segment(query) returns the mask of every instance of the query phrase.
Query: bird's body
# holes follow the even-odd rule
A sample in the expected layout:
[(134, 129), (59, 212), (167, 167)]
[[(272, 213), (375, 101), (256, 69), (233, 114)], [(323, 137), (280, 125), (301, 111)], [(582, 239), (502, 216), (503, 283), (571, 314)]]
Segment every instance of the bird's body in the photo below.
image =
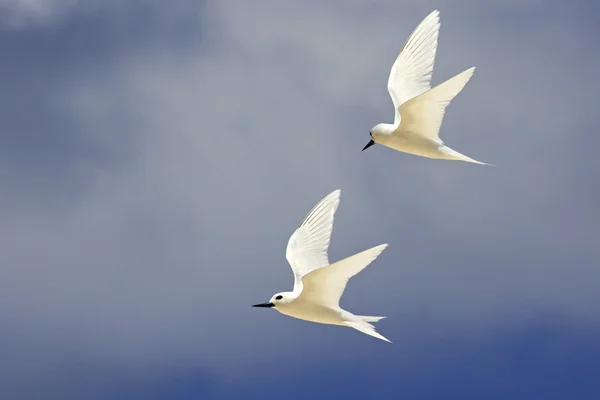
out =
[(341, 309), (337, 310), (307, 301), (304, 301), (300, 298), (296, 298), (294, 301), (286, 305), (282, 305), (276, 308), (282, 314), (307, 321), (325, 324), (338, 325), (343, 325), (344, 318)]
[(406, 127), (396, 127), (389, 123), (390, 129), (390, 134), (382, 132), (374, 133), (376, 143), (378, 143), (399, 151), (424, 157), (431, 158), (440, 158), (441, 148), (445, 147), (441, 141), (431, 138), (422, 136), (417, 133), (413, 132), (409, 129), (402, 129)]
[[(396, 127), (392, 124), (386, 124), (390, 133), (373, 131), (372, 136), (375, 142), (398, 151), (423, 157), (433, 159), (456, 160), (488, 165), (488, 164), (480, 162), (458, 152), (445, 145), (439, 138), (434, 138), (421, 135), (417, 132), (413, 131), (409, 126), (404, 126)], [(384, 131), (385, 127), (380, 130)]]
[(321, 200), (305, 218), (300, 226), (291, 237), (288, 243), (286, 255), (294, 273), (295, 281), (293, 291), (279, 293), (273, 296), (269, 302), (255, 305), (257, 307), (272, 307), (285, 315), (312, 322), (351, 327), (367, 334), (383, 340), (389, 341), (377, 332), (371, 322), (375, 322), (385, 317), (376, 317), (355, 315), (339, 307), (339, 301), (349, 279), (367, 266), (386, 248), (387, 244), (380, 245), (329, 265), (327, 253), (333, 225), (333, 218), (339, 204), (340, 191), (336, 190)]
[(388, 81), (388, 89), (395, 108), (394, 124), (381, 123), (372, 128), (370, 134), (372, 139), (363, 150), (376, 143), (407, 153), (434, 159), (457, 160), (481, 164), (485, 164), (464, 155), (446, 146), (438, 135), (446, 108), (450, 102), (463, 88), (472, 76), (475, 68), (470, 68), (433, 88), (430, 86), (439, 32), (439, 12), (436, 10), (426, 17), (410, 36), (396, 60), (392, 68)]

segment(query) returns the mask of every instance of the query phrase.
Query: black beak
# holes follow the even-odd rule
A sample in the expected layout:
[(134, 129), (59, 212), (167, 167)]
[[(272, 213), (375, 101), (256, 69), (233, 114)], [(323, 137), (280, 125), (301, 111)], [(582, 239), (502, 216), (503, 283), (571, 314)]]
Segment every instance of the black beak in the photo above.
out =
[(369, 142), (362, 150), (363, 151), (367, 149), (376, 143), (371, 139)]
[(274, 304), (272, 303), (262, 303), (260, 304), (252, 305), (252, 307), (256, 307), (269, 308), (274, 307)]

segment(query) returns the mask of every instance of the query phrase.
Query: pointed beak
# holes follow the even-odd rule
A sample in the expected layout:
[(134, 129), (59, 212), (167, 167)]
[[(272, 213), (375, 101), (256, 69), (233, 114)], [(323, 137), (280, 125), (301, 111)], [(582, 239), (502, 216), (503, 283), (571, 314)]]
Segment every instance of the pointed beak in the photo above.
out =
[(362, 150), (363, 151), (367, 149), (376, 143), (371, 139), (369, 142)]
[(262, 304), (258, 304), (252, 305), (252, 307), (256, 307), (269, 308), (274, 307), (274, 304), (272, 303), (260, 303)]

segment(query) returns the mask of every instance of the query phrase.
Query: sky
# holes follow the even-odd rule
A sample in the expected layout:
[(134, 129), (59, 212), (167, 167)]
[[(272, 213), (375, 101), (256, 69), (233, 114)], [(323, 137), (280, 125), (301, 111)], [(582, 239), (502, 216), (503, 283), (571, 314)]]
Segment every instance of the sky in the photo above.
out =
[[(600, 146), (597, 106), (600, 26), (598, 5), (588, 1), (524, 0), (455, 1), (339, 0), (205, 0), (0, 0), (0, 330), (0, 397), (20, 399), (132, 399), (327, 398), (600, 399), (600, 249), (598, 245)], [(340, 305), (356, 314), (388, 316), (377, 327), (392, 345), (353, 330), (305, 322), (251, 306), (293, 286), (293, 276), (284, 256), (288, 238), (313, 205), (336, 188), (343, 190), (329, 250), (332, 262), (387, 241), (389, 246), (376, 261), (349, 282)], [(362, 153), (371, 126), (394, 119), (386, 84), (391, 65), (409, 34), (434, 8), (441, 11), (441, 30), (432, 84), (437, 84), (474, 65), (478, 70), (447, 109), (440, 137), (452, 148), (497, 167), (419, 158), (377, 145)]]

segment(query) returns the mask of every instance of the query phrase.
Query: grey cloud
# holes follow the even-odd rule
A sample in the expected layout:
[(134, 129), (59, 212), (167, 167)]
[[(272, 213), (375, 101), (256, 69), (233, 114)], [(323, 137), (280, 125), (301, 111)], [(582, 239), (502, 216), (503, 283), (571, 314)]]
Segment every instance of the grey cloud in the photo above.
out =
[[(407, 35), (430, 10), (424, 6), (406, 8), (382, 2), (368, 12), (357, 2), (346, 8), (318, 2), (287, 4), (271, 1), (253, 3), (229, 2), (177, 2), (174, 12), (150, 4), (138, 31), (127, 36), (136, 8), (104, 13), (89, 44), (76, 52), (94, 63), (73, 63), (22, 94), (27, 101), (41, 91), (42, 104), (34, 111), (39, 125), (29, 126), (15, 108), (0, 124), (6, 136), (31, 132), (36, 142), (68, 132), (48, 164), (31, 155), (36, 144), (4, 137), (12, 156), (4, 160), (3, 192), (12, 193), (12, 201), (3, 203), (0, 314), (12, 337), (23, 337), (45, 348), (31, 350), (27, 365), (43, 363), (53, 351), (71, 350), (74, 358), (145, 369), (180, 363), (208, 366), (225, 373), (310, 350), (311, 344), (353, 340), (351, 333), (310, 326), (269, 313), (257, 313), (248, 306), (290, 286), (292, 277), (283, 255), (287, 239), (304, 214), (325, 194), (340, 186), (343, 195), (331, 247), (332, 261), (387, 240), (391, 248), (349, 286), (344, 299), (348, 308), (390, 315), (381, 332), (403, 338), (404, 348), (418, 343), (419, 330), (430, 327), (483, 332), (549, 309), (581, 323), (597, 324), (597, 290), (600, 274), (592, 265), (598, 254), (594, 241), (597, 189), (591, 186), (599, 166), (593, 151), (599, 139), (590, 135), (595, 119), (584, 75), (598, 66), (598, 57), (573, 44), (593, 40), (579, 24), (579, 13), (559, 6), (521, 20), (496, 15), (485, 6), (442, 10), (442, 30), (434, 78), (436, 84), (472, 65), (479, 66), (474, 78), (449, 108), (441, 134), (449, 145), (473, 157), (498, 164), (497, 169), (424, 160), (376, 147), (361, 154), (371, 126), (393, 115), (385, 86), (388, 70)], [(94, 44), (111, 31), (119, 19), (121, 41), (94, 59)], [(91, 32), (67, 24), (57, 34), (65, 40)], [(429, 320), (416, 327), (404, 326), (403, 317), (422, 312)], [(285, 344), (297, 331), (303, 338), (292, 351)], [(11, 94), (3, 93), (1, 103), (9, 105)]]
[(15, 28), (21, 28), (28, 25), (37, 24), (45, 24), (59, 19), (69, 12), (69, 10), (77, 4), (78, 0), (2, 0), (0, 3), (0, 9), (2, 16), (0, 20), (3, 24)]

